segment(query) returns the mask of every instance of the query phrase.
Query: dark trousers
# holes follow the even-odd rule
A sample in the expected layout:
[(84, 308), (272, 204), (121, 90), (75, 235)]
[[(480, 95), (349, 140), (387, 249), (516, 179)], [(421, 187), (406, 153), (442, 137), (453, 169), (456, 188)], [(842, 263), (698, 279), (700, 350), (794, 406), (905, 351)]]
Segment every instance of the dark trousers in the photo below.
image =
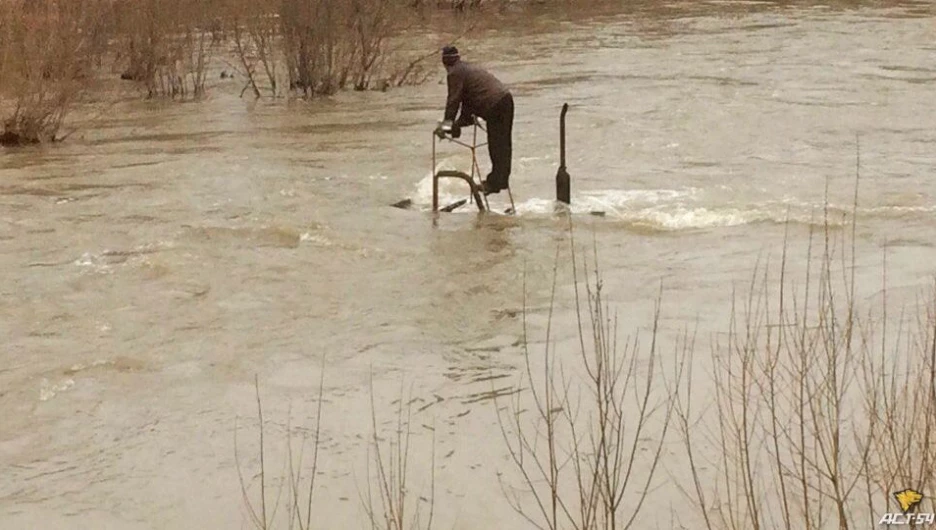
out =
[(488, 145), (492, 168), (487, 178), (488, 185), (495, 189), (504, 189), (509, 187), (509, 178), (511, 171), (512, 147), (512, 128), (514, 116), (514, 105), (512, 96), (508, 93), (492, 108), (486, 121), (487, 127)]

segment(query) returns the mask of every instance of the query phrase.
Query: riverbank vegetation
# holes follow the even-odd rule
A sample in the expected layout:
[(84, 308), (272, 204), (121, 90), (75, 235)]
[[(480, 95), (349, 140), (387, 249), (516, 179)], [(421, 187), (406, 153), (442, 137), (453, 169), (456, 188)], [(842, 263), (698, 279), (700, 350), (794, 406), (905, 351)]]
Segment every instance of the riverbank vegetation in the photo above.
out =
[(99, 66), (108, 48), (108, 35), (111, 31), (106, 13), (110, 10), (106, 2), (98, 0), (82, 0), (75, 2), (23, 2), (16, 0), (0, 0), (0, 121), (0, 144), (34, 143), (54, 140), (70, 107), (78, 99)]
[(142, 97), (190, 100), (204, 97), (213, 78), (229, 78), (244, 84), (241, 93), (259, 97), (292, 97), (311, 98), (344, 90), (381, 90), (424, 82), (430, 73), (428, 59), (437, 53), (407, 45), (403, 33), (427, 28), (429, 12), (450, 12), (458, 16), (485, 8), (485, 2), (462, 0), (433, 5), (421, 0), (74, 0), (66, 3), (49, 0), (0, 0), (0, 145), (52, 142), (61, 138), (62, 125), (69, 111), (102, 79), (119, 78), (138, 87)]

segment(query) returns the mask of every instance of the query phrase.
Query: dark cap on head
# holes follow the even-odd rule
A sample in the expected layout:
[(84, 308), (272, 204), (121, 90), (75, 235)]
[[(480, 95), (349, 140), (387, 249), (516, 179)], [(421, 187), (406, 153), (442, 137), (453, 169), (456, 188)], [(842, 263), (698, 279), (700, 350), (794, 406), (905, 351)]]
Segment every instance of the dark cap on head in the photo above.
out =
[(442, 48), (442, 60), (444, 64), (449, 65), (453, 64), (458, 61), (460, 57), (458, 49), (454, 46), (449, 45)]

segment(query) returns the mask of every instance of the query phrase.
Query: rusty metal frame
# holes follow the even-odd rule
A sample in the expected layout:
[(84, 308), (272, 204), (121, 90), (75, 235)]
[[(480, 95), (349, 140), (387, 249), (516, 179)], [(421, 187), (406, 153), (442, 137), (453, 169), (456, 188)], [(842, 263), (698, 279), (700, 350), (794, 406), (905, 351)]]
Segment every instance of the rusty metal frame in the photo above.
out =
[(481, 194), (481, 172), (477, 157), (477, 149), (486, 145), (487, 142), (478, 144), (478, 129), (485, 130), (476, 118), (473, 125), (472, 138), (471, 144), (447, 136), (446, 140), (469, 149), (472, 161), (470, 174), (461, 171), (451, 170), (436, 171), (436, 142), (438, 138), (433, 132), (432, 157), (433, 187), (432, 212), (439, 212), (438, 197), (438, 178), (458, 178), (463, 180), (469, 185), (471, 196), (478, 207), (479, 211), (490, 210), (486, 195)]
[[(481, 172), (477, 157), (477, 149), (486, 146), (487, 142), (478, 144), (478, 130), (487, 131), (476, 117), (473, 122), (472, 140), (470, 144), (448, 136), (444, 139), (470, 149), (472, 162), (470, 174), (455, 170), (448, 170), (436, 171), (436, 142), (438, 138), (433, 132), (432, 157), (433, 187), (432, 212), (439, 212), (438, 199), (438, 178), (458, 178), (463, 180), (469, 185), (472, 198), (480, 211), (490, 210), (487, 196), (482, 193), (481, 182), (482, 184)], [(507, 190), (511, 206), (510, 212), (515, 214), (516, 210), (511, 190), (508, 186)]]

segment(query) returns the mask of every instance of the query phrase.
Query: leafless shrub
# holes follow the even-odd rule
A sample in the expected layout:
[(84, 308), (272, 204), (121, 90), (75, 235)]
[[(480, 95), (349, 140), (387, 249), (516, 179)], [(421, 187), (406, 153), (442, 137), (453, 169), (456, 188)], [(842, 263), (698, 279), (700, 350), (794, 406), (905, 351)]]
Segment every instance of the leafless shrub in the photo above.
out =
[[(596, 258), (594, 278), (585, 275), (586, 307), (581, 306), (577, 268), (573, 268), (579, 329), (580, 359), (584, 377), (578, 381), (565, 373), (566, 367), (551, 346), (550, 331), (555, 292), (555, 273), (541, 374), (535, 373), (527, 336), (524, 310), (524, 352), (526, 371), (522, 382), (530, 385), (531, 417), (524, 416), (523, 400), (518, 392), (505, 418), (497, 404), (498, 418), (511, 459), (526, 488), (520, 489), (501, 483), (512, 507), (535, 527), (548, 529), (573, 528), (577, 530), (632, 528), (648, 496), (660, 462), (675, 403), (660, 378), (657, 339), (659, 316), (658, 302), (648, 350), (643, 355), (637, 337), (619, 351), (617, 340), (617, 319), (611, 313), (602, 293), (603, 289)], [(675, 382), (682, 377), (681, 363), (677, 363)]]
[[(204, 95), (208, 64), (215, 46), (219, 39), (216, 32), (216, 22), (212, 15), (209, 2), (196, 2), (189, 6), (189, 22), (182, 25), (184, 31), (182, 49), (184, 53), (183, 60), (183, 73), (191, 87), (191, 94), (195, 97), (200, 97)], [(187, 90), (182, 90), (184, 95)]]
[(390, 69), (385, 81), (383, 88), (390, 86), (396, 87), (420, 85), (426, 83), (433, 73), (433, 71), (427, 62), (428, 59), (438, 57), (438, 52), (434, 50), (430, 53), (424, 54), (398, 64)]
[[(286, 452), (285, 476), (269, 477), (269, 466), (266, 459), (267, 451), (265, 443), (265, 423), (258, 381), (255, 377), (259, 446), (258, 453), (259, 467), (257, 473), (249, 479), (244, 476), (238, 445), (236, 420), (234, 430), (234, 454), (243, 503), (252, 526), (259, 530), (268, 530), (277, 526), (276, 521), (285, 521), (285, 526), (290, 529), (308, 530), (313, 528), (312, 503), (316, 476), (318, 469), (324, 381), (324, 361), (322, 375), (320, 380), (314, 429), (310, 435), (301, 435), (298, 454), (294, 454), (295, 435), (291, 425), (291, 421), (287, 421), (285, 438)], [(312, 460), (307, 479), (303, 476), (305, 451), (309, 436), (312, 438)], [(276, 519), (276, 514), (282, 505), (285, 509), (285, 519)], [(267, 490), (276, 484), (275, 497)], [(259, 500), (251, 491), (259, 488)], [(252, 487), (255, 481), (260, 483)], [(284, 489), (286, 494), (283, 499)]]
[(92, 74), (93, 62), (103, 54), (104, 32), (106, 28), (100, 22), (107, 5), (97, 0), (78, 0), (70, 2), (0, 0), (0, 114), (2, 128), (0, 132), (0, 144), (24, 144), (54, 141), (70, 108), (87, 86)]
[(351, 24), (356, 43), (358, 63), (354, 75), (354, 90), (365, 90), (371, 87), (375, 73), (379, 70), (387, 56), (386, 51), (386, 42), (393, 30), (392, 26), (398, 17), (394, 2), (376, 0), (351, 0)]
[(204, 94), (208, 63), (219, 34), (219, 23), (214, 13), (216, 2), (196, 0), (119, 0), (114, 7), (114, 13), (125, 50), (118, 56), (128, 64), (120, 77), (142, 83), (149, 97), (169, 97), (174, 98), (199, 97)]
[[(367, 519), (373, 530), (431, 530), (435, 504), (435, 439), (433, 431), (433, 444), (431, 460), (431, 489), (428, 504), (429, 513), (424, 524), (421, 518), (423, 513), (418, 502), (424, 498), (412, 493), (408, 479), (411, 435), (411, 401), (401, 388), (397, 405), (395, 430), (389, 440), (382, 438), (378, 431), (376, 407), (374, 401), (373, 380), (370, 385), (372, 431), (368, 459), (368, 482), (366, 491), (361, 493), (361, 498)], [(374, 500), (375, 495), (380, 501)]]
[(268, 90), (273, 97), (281, 94), (280, 87), (285, 84), (294, 92), (306, 97), (331, 94), (348, 87), (359, 91), (422, 83), (428, 78), (429, 73), (424, 67), (424, 61), (438, 52), (409, 58), (399, 46), (391, 45), (391, 40), (410, 26), (408, 8), (401, 2), (390, 0), (349, 0), (338, 2), (322, 0), (283, 0), (279, 3), (232, 0), (231, 15), (234, 46), (239, 66), (246, 80), (242, 93), (250, 89), (257, 98)]
[(271, 96), (276, 97), (279, 93), (279, 68), (281, 51), (278, 46), (281, 33), (280, 22), (275, 10), (259, 2), (252, 0), (234, 0), (232, 19), (232, 32), (236, 55), (247, 81), (240, 95), (250, 87), (256, 97), (261, 97), (260, 79), (264, 77)]
[(692, 479), (691, 493), (708, 529), (777, 528), (791, 529), (866, 528), (887, 512), (898, 512), (891, 498), (896, 490), (908, 488), (931, 492), (936, 486), (932, 464), (936, 459), (936, 293), (932, 292), (913, 329), (889, 330), (885, 271), (881, 313), (862, 313), (856, 297), (855, 248), (857, 180), (849, 246), (848, 231), (833, 232), (826, 210), (818, 255), (814, 247), (818, 235), (811, 228), (801, 292), (793, 288), (786, 241), (776, 277), (766, 268), (755, 273), (739, 308), (734, 306), (726, 340), (713, 347), (715, 401), (710, 413), (693, 414), (691, 404), (700, 399), (687, 384), (680, 393), (677, 421), (687, 455)]
[(280, 13), (283, 36), (283, 42), (290, 87), (308, 96), (333, 93), (345, 87), (351, 74), (351, 69), (356, 51), (353, 41), (347, 37), (351, 29), (348, 3), (323, 0), (283, 0)]

